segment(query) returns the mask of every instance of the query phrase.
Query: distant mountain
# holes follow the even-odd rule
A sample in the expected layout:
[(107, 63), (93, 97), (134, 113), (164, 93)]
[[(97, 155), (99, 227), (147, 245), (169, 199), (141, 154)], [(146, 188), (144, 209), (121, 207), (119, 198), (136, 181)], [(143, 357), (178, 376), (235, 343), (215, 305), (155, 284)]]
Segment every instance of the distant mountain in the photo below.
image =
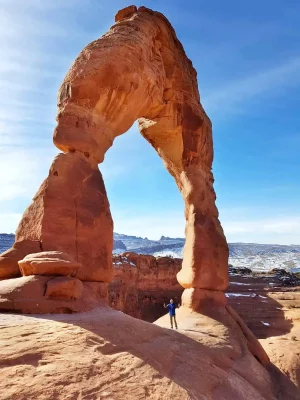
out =
[(253, 271), (270, 270), (274, 268), (280, 268), (294, 272), (300, 272), (300, 245), (282, 245), (266, 244), (244, 243), (230, 243), (229, 246), (230, 252), (229, 263), (236, 267), (247, 267), (252, 269)]
[(13, 245), (15, 236), (12, 234), (0, 233), (0, 254), (11, 247)]
[(118, 240), (114, 239), (113, 248), (116, 249), (123, 250), (127, 250), (127, 248), (125, 244), (120, 240)]
[[(249, 268), (254, 271), (267, 271), (276, 268), (280, 268), (294, 272), (300, 272), (300, 245), (280, 245), (266, 244), (244, 243), (229, 243), (229, 251), (230, 249), (229, 263), (234, 267), (245, 268)], [(116, 233), (114, 233), (114, 248), (113, 253), (118, 254), (128, 250), (140, 254), (148, 254), (156, 256), (168, 256), (176, 258), (182, 258), (185, 238), (172, 238), (163, 236), (158, 240), (150, 240), (147, 238)], [(0, 253), (11, 247), (14, 241), (14, 234), (0, 234)]]
[[(229, 243), (229, 262), (232, 266), (242, 268), (249, 268), (255, 271), (261, 271), (270, 270), (274, 268), (280, 268), (295, 272), (300, 271), (300, 245), (283, 245), (244, 243)], [(141, 254), (150, 254), (156, 256), (168, 256), (176, 258), (182, 258), (183, 254), (183, 247), (185, 242), (185, 238), (172, 238), (163, 236), (157, 241), (139, 237), (115, 233), (113, 238), (120, 239), (126, 246), (127, 250)], [(120, 253), (124, 251), (114, 247), (114, 253)]]

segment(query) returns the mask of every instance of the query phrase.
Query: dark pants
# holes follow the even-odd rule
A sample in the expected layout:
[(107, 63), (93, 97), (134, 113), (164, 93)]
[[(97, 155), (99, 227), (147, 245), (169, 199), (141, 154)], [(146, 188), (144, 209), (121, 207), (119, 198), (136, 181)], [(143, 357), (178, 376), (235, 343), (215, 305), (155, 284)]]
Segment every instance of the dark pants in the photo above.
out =
[(170, 313), (170, 321), (172, 329), (173, 327), (173, 319), (175, 324), (176, 330), (177, 328), (176, 316), (175, 315), (171, 315)]

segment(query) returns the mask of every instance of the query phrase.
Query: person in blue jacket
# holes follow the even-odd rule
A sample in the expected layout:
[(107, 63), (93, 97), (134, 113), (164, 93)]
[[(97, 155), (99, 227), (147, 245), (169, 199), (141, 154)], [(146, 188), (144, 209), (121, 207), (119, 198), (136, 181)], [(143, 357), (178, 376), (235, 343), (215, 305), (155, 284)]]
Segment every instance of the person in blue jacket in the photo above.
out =
[(175, 324), (176, 329), (178, 329), (178, 328), (176, 320), (176, 313), (175, 311), (177, 307), (181, 306), (178, 303), (178, 306), (174, 303), (173, 299), (170, 299), (170, 303), (166, 305), (167, 304), (164, 304), (164, 308), (168, 308), (170, 319), (171, 327), (173, 330), (173, 319)]

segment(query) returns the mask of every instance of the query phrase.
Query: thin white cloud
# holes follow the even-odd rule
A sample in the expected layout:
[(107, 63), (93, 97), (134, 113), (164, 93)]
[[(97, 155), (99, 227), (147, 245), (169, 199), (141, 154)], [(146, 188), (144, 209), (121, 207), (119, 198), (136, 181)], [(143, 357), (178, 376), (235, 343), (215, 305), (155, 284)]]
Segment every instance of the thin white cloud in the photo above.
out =
[[(39, 36), (60, 38), (63, 37), (67, 37), (71, 33), (77, 36), (80, 32), (70, 32), (65, 26), (56, 24), (52, 22), (49, 23), (46, 18), (37, 18), (34, 13), (23, 11), (14, 7), (13, 9), (2, 8), (0, 16), (1, 36), (1, 40), (17, 38), (25, 42), (29, 41), (31, 37)], [(26, 37), (21, 36), (26, 32)]]
[[(60, 9), (60, 10), (64, 9), (68, 12), (68, 9), (73, 8), (82, 4), (82, 0), (53, 0), (45, 2), (44, 0), (15, 0), (12, 3), (11, 0), (0, 0), (0, 5), (2, 6), (20, 9), (23, 10), (33, 9), (37, 11), (39, 10), (45, 12), (51, 10)], [(84, 4), (87, 6), (92, 0), (85, 0)], [(102, 8), (104, 6), (98, 6)]]
[(10, 201), (17, 199), (24, 199), (29, 200), (33, 197), (39, 186), (47, 175), (51, 162), (55, 152), (51, 148), (47, 151), (40, 152), (38, 149), (31, 150), (25, 149), (15, 149), (8, 151), (0, 151), (0, 180), (1, 184), (0, 201), (1, 209), (10, 209)]
[(14, 233), (21, 219), (22, 215), (23, 214), (18, 213), (0, 213), (0, 233)]
[(230, 219), (232, 220), (224, 219), (222, 222), (223, 228), (229, 242), (249, 242), (258, 243), (281, 244), (300, 244), (300, 215), (288, 216), (278, 216), (266, 218), (250, 218)]
[(11, 76), (15, 79), (17, 73), (19, 79), (21, 74), (21, 76), (26, 76), (27, 80), (29, 76), (30, 76), (36, 79), (38, 73), (40, 78), (47, 78), (56, 77), (58, 71), (53, 68), (52, 69), (49, 65), (48, 69), (43, 68), (43, 67), (38, 65), (34, 65), (33, 63), (21, 64), (19, 60), (15, 61), (11, 61), (3, 60), (0, 65), (0, 72), (1, 76)]
[(279, 93), (285, 88), (298, 85), (300, 84), (300, 55), (293, 58), (278, 66), (273, 67), (240, 80), (234, 81), (222, 87), (212, 91), (211, 94), (203, 98), (203, 105), (209, 112), (213, 112), (217, 111), (221, 113), (230, 111), (234, 112), (241, 109), (241, 103), (242, 103), (256, 96), (272, 93)]

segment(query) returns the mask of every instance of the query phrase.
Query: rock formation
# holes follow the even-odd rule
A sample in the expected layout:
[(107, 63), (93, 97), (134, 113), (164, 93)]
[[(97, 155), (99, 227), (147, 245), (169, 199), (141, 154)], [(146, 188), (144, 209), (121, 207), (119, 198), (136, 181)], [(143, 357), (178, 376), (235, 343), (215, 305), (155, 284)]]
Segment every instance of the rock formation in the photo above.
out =
[(113, 243), (113, 248), (116, 249), (127, 250), (126, 245), (120, 240), (114, 240)]
[[(113, 226), (103, 181), (97, 165), (103, 161), (106, 152), (112, 145), (115, 138), (124, 133), (138, 120), (141, 133), (157, 151), (176, 182), (185, 202), (186, 240), (182, 269), (178, 275), (179, 282), (186, 290), (185, 299), (196, 307), (193, 297), (201, 297), (198, 290), (221, 291), (226, 289), (228, 282), (228, 248), (218, 217), (213, 186), (212, 165), (213, 151), (211, 122), (201, 106), (195, 70), (192, 65), (168, 20), (161, 14), (140, 6), (138, 10), (132, 5), (116, 15), (116, 24), (101, 38), (91, 43), (80, 53), (65, 78), (58, 95), (57, 126), (54, 133), (54, 144), (64, 152), (56, 157), (50, 169), (49, 174), (34, 198), (33, 202), (25, 212), (16, 233), (16, 243), (31, 241), (40, 243), (42, 251), (58, 251), (66, 253), (82, 266), (75, 277), (85, 281), (111, 282), (113, 272), (111, 259)], [(20, 244), (19, 260), (27, 254), (26, 247)], [(3, 278), (13, 277), (7, 266), (7, 275), (2, 273)]]
[[(195, 71), (166, 17), (143, 7), (130, 6), (117, 13), (115, 25), (101, 38), (91, 43), (80, 53), (67, 74), (59, 91), (57, 125), (54, 134), (54, 144), (63, 152), (54, 159), (47, 177), (24, 214), (16, 233), (16, 244), (1, 257), (0, 309), (24, 313), (66, 313), (94, 310), (86, 313), (38, 318), (27, 316), (2, 315), (1, 338), (6, 345), (0, 347), (1, 380), (0, 397), (4, 399), (54, 398), (59, 399), (74, 398), (89, 399), (98, 398), (135, 399), (142, 398), (219, 400), (223, 399), (250, 400), (297, 399), (299, 393), (294, 384), (272, 365), (259, 342), (231, 307), (227, 305), (224, 291), (228, 284), (228, 247), (218, 219), (212, 173), (213, 152), (211, 123), (200, 103)], [(165, 330), (169, 318), (163, 317), (156, 322), (158, 326), (131, 318), (107, 306), (107, 287), (113, 276), (112, 254), (113, 242), (113, 225), (104, 184), (98, 167), (116, 137), (126, 132), (137, 119), (142, 134), (158, 153), (176, 182), (185, 202), (186, 238), (182, 268), (176, 277), (184, 290), (178, 317), (181, 334)], [(21, 272), (25, 276), (12, 278)], [(161, 280), (154, 278), (155, 286)], [(143, 274), (142, 263), (139, 272)]]

